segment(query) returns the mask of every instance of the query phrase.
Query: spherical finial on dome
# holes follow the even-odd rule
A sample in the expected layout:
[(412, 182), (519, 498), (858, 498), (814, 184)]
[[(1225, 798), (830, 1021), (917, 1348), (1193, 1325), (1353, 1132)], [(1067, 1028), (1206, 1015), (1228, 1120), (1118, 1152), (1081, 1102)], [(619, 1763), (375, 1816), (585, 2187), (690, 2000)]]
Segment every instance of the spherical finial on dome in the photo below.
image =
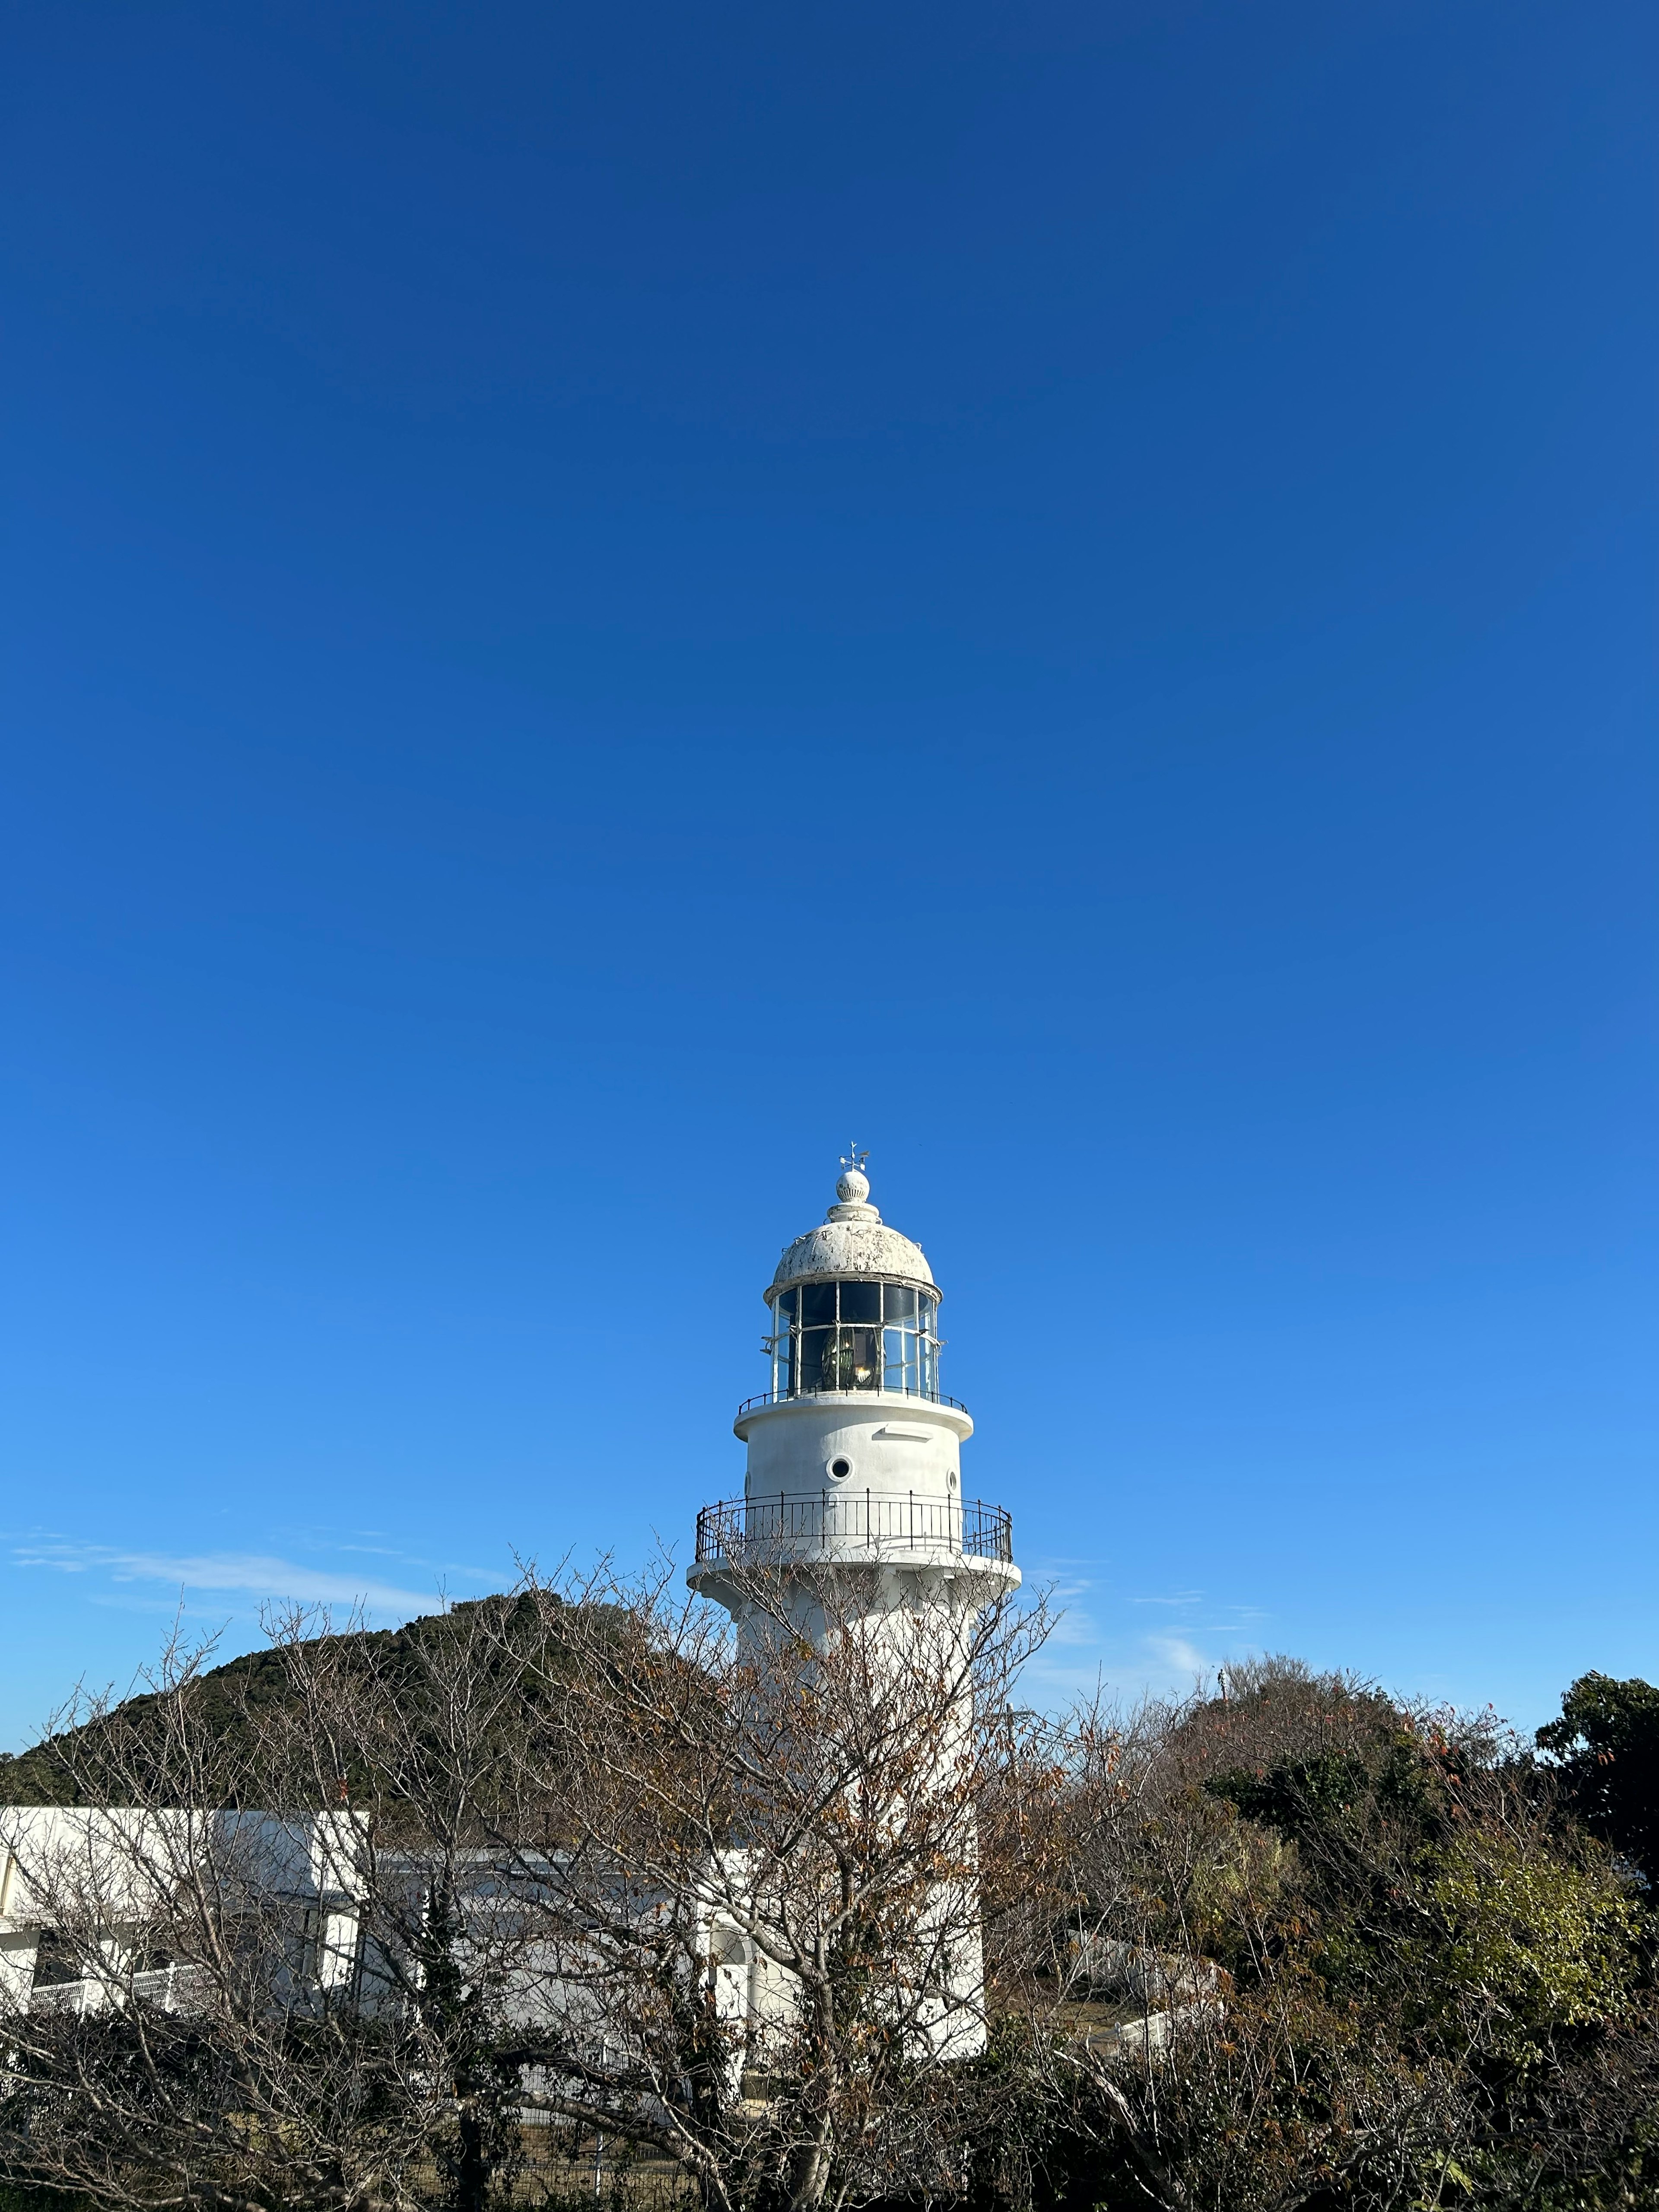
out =
[(836, 1184), (837, 1197), (844, 1204), (861, 1205), (868, 1200), (870, 1183), (863, 1170), (867, 1162), (869, 1150), (851, 1143), (848, 1154), (842, 1158), (840, 1164), (843, 1171)]

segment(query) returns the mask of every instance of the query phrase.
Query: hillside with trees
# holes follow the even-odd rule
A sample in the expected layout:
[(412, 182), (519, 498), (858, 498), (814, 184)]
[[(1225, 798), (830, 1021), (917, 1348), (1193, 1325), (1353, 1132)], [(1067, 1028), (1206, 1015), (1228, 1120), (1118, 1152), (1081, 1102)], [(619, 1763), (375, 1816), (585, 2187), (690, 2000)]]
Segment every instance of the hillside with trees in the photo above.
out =
[[(521, 1589), (374, 1635), (286, 1622), (263, 1652), (222, 1665), (175, 1650), (139, 1698), (81, 1708), (38, 1747), (0, 1766), (1, 1802), (347, 1809), (360, 1826), (365, 1919), (393, 2003), (366, 2007), (359, 1988), (299, 2008), (272, 2002), (292, 1932), (228, 1909), (224, 1871), (160, 1882), (143, 1957), (182, 1962), (196, 1996), (164, 2017), (131, 1976), (98, 2011), (0, 2015), (0, 2172), (27, 2203), (147, 2207), (458, 2208), (607, 2198), (621, 2212), (678, 2200), (765, 2212), (883, 2205), (1280, 2212), (1464, 2206), (1579, 2212), (1659, 2205), (1659, 1994), (1655, 1974), (1659, 1692), (1586, 1674), (1532, 1743), (1493, 1719), (1404, 1705), (1370, 1683), (1272, 1659), (1231, 1670), (1212, 1692), (1039, 1720), (1018, 1704), (1018, 1673), (1046, 1629), (1041, 1612), (988, 1614), (967, 1653), (922, 1647), (905, 1669), (873, 1662), (850, 1620), (830, 1652), (757, 1669), (666, 1577)], [(932, 1956), (970, 1937), (984, 1946), (984, 2053), (957, 2060), (916, 2030)], [(730, 1964), (708, 1947), (711, 1888), (726, 1925), (803, 1993), (786, 2026), (739, 2031), (720, 1996)], [(70, 1869), (55, 1902), (90, 1972), (119, 1978)], [(582, 2026), (517, 2001), (550, 1961), (581, 1996)], [(980, 1727), (960, 1742), (962, 1667), (976, 1684)]]
[[(78, 1697), (42, 1741), (18, 1754), (0, 1753), (0, 1805), (113, 1805), (163, 1802), (170, 1778), (185, 1795), (228, 1805), (264, 1801), (270, 1792), (272, 1743), (306, 1702), (302, 1686), (325, 1674), (335, 1686), (414, 1717), (428, 1709), (449, 1657), (463, 1646), (501, 1681), (509, 1676), (534, 1695), (516, 1652), (511, 1623), (516, 1612), (544, 1667), (558, 1665), (557, 1600), (547, 1592), (534, 1604), (520, 1594), (461, 1601), (392, 1630), (332, 1629), (301, 1612), (275, 1626), (265, 1647), (210, 1665), (211, 1647), (166, 1654), (149, 1686), (124, 1698)], [(324, 1801), (331, 1803), (369, 1776), (348, 1748)]]

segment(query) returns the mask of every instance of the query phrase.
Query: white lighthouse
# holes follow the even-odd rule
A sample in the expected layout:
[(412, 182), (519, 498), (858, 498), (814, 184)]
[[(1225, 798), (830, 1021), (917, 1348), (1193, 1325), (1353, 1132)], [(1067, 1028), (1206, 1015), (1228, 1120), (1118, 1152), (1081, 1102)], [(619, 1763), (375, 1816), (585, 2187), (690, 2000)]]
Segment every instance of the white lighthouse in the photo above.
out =
[[(958, 1796), (974, 1737), (971, 1653), (975, 1616), (1019, 1585), (1006, 1511), (963, 1495), (962, 1449), (974, 1428), (965, 1407), (939, 1390), (939, 1290), (921, 1249), (881, 1221), (857, 1150), (847, 1159), (825, 1221), (786, 1247), (768, 1291), (771, 1389), (740, 1407), (733, 1428), (748, 1450), (744, 1496), (702, 1509), (689, 1583), (732, 1610), (740, 1641), (761, 1658), (785, 1627), (804, 1649), (827, 1654), (836, 1638), (850, 1638), (891, 1686), (927, 1677), (949, 1686), (923, 1765), (923, 1795), (956, 1808), (954, 1849), (940, 1854), (957, 1871), (936, 1881), (908, 1930), (911, 1993), (906, 2035), (941, 2061), (969, 2057), (984, 2047), (983, 1977), (973, 1817)], [(763, 2015), (769, 2001), (751, 1981), (750, 1995), (732, 2009)], [(787, 2020), (794, 2000), (781, 1987), (769, 2000)]]
[(786, 1247), (764, 1297), (770, 1310), (771, 1389), (741, 1406), (733, 1429), (748, 1447), (744, 1496), (702, 1510), (689, 1583), (730, 1607), (744, 1628), (744, 1598), (730, 1570), (748, 1560), (797, 1570), (797, 1627), (811, 1640), (823, 1632), (823, 1592), (833, 1586), (840, 1617), (874, 1611), (898, 1620), (937, 1605), (970, 1613), (1019, 1585), (1007, 1512), (963, 1495), (961, 1453), (975, 1426), (964, 1406), (939, 1390), (939, 1289), (921, 1247), (882, 1221), (856, 1148), (846, 1160), (826, 1219)]

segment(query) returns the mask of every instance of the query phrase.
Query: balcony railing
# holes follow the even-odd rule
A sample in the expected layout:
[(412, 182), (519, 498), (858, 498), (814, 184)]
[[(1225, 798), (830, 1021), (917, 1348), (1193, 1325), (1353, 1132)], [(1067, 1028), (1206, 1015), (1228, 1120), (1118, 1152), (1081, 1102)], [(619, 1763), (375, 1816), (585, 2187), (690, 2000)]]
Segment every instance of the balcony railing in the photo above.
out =
[(883, 1399), (902, 1398), (910, 1404), (921, 1406), (943, 1406), (966, 1413), (967, 1409), (961, 1401), (940, 1393), (877, 1391), (872, 1389), (837, 1392), (808, 1392), (775, 1390), (759, 1394), (743, 1401), (734, 1419), (740, 1419), (754, 1410), (778, 1404), (815, 1401), (826, 1397), (872, 1405)]
[(1012, 1521), (1006, 1510), (978, 1500), (945, 1500), (908, 1493), (881, 1494), (865, 1491), (823, 1495), (733, 1499), (706, 1506), (697, 1515), (696, 1557), (698, 1563), (766, 1564), (823, 1549), (834, 1559), (860, 1549), (877, 1557), (904, 1552), (945, 1552), (1012, 1564)]

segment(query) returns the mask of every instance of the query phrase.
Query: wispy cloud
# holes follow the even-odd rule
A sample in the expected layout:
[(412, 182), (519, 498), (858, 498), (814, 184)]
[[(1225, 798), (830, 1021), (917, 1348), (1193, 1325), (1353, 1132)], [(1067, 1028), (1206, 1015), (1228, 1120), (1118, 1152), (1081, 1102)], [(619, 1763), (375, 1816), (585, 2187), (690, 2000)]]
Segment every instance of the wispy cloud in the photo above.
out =
[(1185, 1682), (1209, 1674), (1211, 1662), (1188, 1638), (1177, 1633), (1154, 1635), (1146, 1639), (1146, 1650), (1158, 1660), (1163, 1671), (1168, 1675)]
[(342, 1572), (264, 1554), (228, 1553), (178, 1555), (108, 1547), (49, 1536), (13, 1540), (12, 1554), (15, 1565), (79, 1576), (98, 1576), (115, 1583), (164, 1584), (175, 1590), (346, 1607), (362, 1607), (372, 1614), (404, 1618), (435, 1608), (440, 1601), (435, 1589), (419, 1594), (349, 1571)]
[(1079, 1570), (1092, 1563), (1058, 1559), (1046, 1562), (1050, 1594), (1061, 1615), (1054, 1634), (1030, 1671), (1030, 1687), (1035, 1698), (1054, 1708), (1091, 1696), (1099, 1686), (1131, 1698), (1145, 1692), (1183, 1694), (1201, 1679), (1212, 1681), (1218, 1665), (1260, 1650), (1259, 1632), (1267, 1617), (1259, 1607), (1217, 1601), (1201, 1589), (1146, 1594), (1119, 1590)]

